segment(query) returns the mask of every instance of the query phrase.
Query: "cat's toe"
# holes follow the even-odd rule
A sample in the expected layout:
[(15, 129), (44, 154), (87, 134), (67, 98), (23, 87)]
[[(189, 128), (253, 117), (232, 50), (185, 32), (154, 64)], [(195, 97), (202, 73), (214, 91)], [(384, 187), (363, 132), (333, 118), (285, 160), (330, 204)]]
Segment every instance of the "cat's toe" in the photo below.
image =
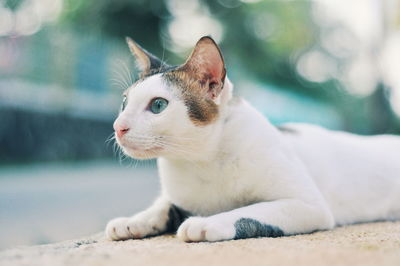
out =
[(233, 239), (234, 235), (234, 230), (231, 229), (230, 226), (225, 226), (217, 221), (212, 220), (214, 219), (199, 217), (192, 217), (188, 219), (178, 228), (177, 237), (186, 242), (192, 242), (209, 241), (211, 242), (224, 240)]
[(149, 221), (145, 220), (138, 219), (134, 217), (129, 220), (127, 224), (127, 227), (129, 231), (132, 236), (132, 238), (139, 239), (148, 236), (156, 235), (159, 231), (156, 227), (152, 225)]
[(192, 217), (187, 220), (178, 228), (177, 235), (180, 239), (186, 242), (190, 242), (195, 241), (193, 242), (204, 241), (205, 239), (205, 226), (203, 221), (201, 221), (205, 218), (196, 217)]
[(132, 236), (128, 229), (127, 224), (129, 220), (129, 218), (123, 217), (119, 217), (121, 218), (116, 218), (112, 220), (107, 224), (105, 232), (107, 238), (111, 240), (125, 240), (131, 238), (132, 238)]

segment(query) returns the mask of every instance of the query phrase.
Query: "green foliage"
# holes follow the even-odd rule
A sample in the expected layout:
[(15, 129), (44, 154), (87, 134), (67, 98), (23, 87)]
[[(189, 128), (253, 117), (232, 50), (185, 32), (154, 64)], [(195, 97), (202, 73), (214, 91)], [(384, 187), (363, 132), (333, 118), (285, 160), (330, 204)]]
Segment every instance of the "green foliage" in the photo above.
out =
[[(272, 1), (261, 1), (254, 4), (243, 4), (235, 8), (229, 9), (225, 12), (219, 15), (217, 11), (214, 12), (225, 26), (226, 33), (223, 45), (228, 52), (229, 56), (236, 55), (238, 59), (249, 72), (254, 74), (256, 78), (262, 81), (276, 83), (285, 87), (297, 87), (302, 90), (304, 86), (298, 80), (295, 72), (293, 68), (293, 56), (300, 51), (305, 49), (314, 42), (314, 36), (313, 27), (309, 17), (309, 3), (305, 1), (290, 2)], [(222, 7), (215, 6), (210, 10), (217, 10)]]
[[(315, 40), (315, 27), (310, 19), (310, 3), (306, 1), (292, 1), (288, 2), (276, 1), (264, 1), (248, 4), (236, 0), (226, 1), (220, 1), (204, 0), (200, 3), (209, 10), (211, 16), (218, 19), (224, 27), (224, 38), (221, 45), (227, 58), (227, 62), (240, 62), (241, 66), (249, 75), (261, 81), (271, 83), (319, 98), (326, 98), (326, 90), (333, 88), (327, 84), (318, 85), (321, 89), (309, 89), (310, 85), (306, 82), (300, 82), (294, 68), (294, 58), (302, 51), (308, 48)], [(88, 31), (106, 35), (121, 41), (127, 36), (131, 36), (153, 53), (175, 59), (174, 55), (162, 47), (163, 42), (167, 35), (164, 31), (167, 24), (172, 18), (166, 6), (166, 1), (153, 0), (147, 1), (138, 0), (134, 1), (128, 0), (109, 1), (101, 0), (67, 0), (65, 3), (66, 7), (61, 22), (71, 24), (77, 29), (84, 32)]]
[(167, 14), (164, 1), (159, 1), (153, 0), (147, 1), (133, 0), (135, 1), (119, 0), (115, 1), (95, 0), (67, 0), (65, 3), (66, 7), (62, 15), (61, 22), (71, 24), (79, 31), (86, 32), (90, 32), (109, 36), (123, 41), (126, 36), (130, 36), (142, 43), (149, 49), (155, 48), (155, 50), (159, 49), (161, 18)]
[(10, 9), (14, 11), (18, 9), (21, 4), (24, 0), (5, 0), (4, 3), (4, 5), (5, 7)]
[[(344, 89), (340, 80), (333, 79), (320, 83), (309, 82), (300, 77), (296, 70), (296, 62), (300, 55), (312, 48), (319, 47), (320, 41), (320, 28), (312, 22), (311, 6), (313, 1), (283, 1), (269, 0), (247, 3), (237, 0), (199, 0), (202, 11), (220, 22), (223, 27), (223, 37), (221, 45), (228, 65), (228, 71), (235, 70), (243, 77), (278, 86), (283, 89), (294, 91), (333, 105), (342, 113), (347, 129), (366, 133), (391, 131), (399, 127), (383, 93), (384, 88), (379, 88), (376, 93), (368, 97), (360, 98), (349, 95)], [(168, 8), (169, 0), (118, 0), (114, 1), (100, 0), (65, 0), (63, 13), (59, 22), (83, 34), (89, 33), (113, 39), (122, 44), (126, 36), (132, 37), (154, 54), (170, 59), (169, 63), (177, 63), (175, 54), (164, 47), (165, 42), (171, 43), (171, 38), (167, 30), (170, 22), (175, 18)], [(333, 58), (340, 67), (340, 59)], [(9, 0), (8, 2), (15, 4), (21, 2)], [(373, 112), (380, 114), (374, 116)]]

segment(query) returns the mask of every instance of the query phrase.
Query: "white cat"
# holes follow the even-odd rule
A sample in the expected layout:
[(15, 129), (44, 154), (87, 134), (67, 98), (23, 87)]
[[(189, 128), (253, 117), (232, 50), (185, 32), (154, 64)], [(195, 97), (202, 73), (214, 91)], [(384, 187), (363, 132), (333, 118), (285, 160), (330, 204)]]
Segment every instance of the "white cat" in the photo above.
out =
[(203, 37), (198, 42), (186, 63), (177, 67), (169, 67), (128, 38), (128, 44), (142, 71), (141, 79), (125, 92), (122, 110), (114, 124), (117, 141), (127, 155), (139, 159), (158, 158), (158, 166), (162, 189), (161, 195), (150, 208), (131, 217), (114, 219), (107, 224), (106, 235), (113, 240), (139, 238), (177, 231), (177, 236), (184, 241), (215, 241), (265, 236), (274, 237), (331, 229), (336, 225), (400, 218), (400, 138), (395, 136), (380, 136), (366, 137), (331, 131), (315, 126), (303, 124), (288, 124), (279, 129), (274, 126), (246, 101), (232, 96), (233, 86), (226, 77), (223, 58), (218, 47), (210, 37)]

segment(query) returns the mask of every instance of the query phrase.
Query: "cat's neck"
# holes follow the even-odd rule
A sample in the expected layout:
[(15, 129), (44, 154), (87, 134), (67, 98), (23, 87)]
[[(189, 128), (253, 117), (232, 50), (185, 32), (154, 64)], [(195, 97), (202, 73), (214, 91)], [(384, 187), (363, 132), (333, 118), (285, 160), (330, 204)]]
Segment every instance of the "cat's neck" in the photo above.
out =
[(204, 128), (205, 133), (201, 138), (197, 137), (198, 138), (189, 139), (186, 141), (184, 149), (175, 153), (164, 156), (162, 157), (169, 161), (180, 162), (184, 162), (205, 163), (215, 160), (218, 155), (220, 148), (221, 138), (223, 138), (223, 130), (224, 126), (222, 122), (223, 122), (223, 117), (220, 115), (217, 121), (213, 125), (208, 128)]

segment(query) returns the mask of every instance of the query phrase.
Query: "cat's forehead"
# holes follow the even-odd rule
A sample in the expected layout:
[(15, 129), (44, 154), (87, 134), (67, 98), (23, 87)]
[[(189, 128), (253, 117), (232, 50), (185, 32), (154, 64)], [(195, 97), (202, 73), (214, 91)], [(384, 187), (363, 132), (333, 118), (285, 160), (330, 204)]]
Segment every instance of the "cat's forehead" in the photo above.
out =
[[(137, 98), (146, 97), (149, 95), (160, 93), (164, 95), (165, 95), (166, 92), (168, 88), (167, 84), (162, 76), (162, 72), (148, 77), (137, 82), (130, 87), (128, 89), (125, 94), (131, 99), (132, 98)], [(161, 96), (163, 95), (158, 95)]]

